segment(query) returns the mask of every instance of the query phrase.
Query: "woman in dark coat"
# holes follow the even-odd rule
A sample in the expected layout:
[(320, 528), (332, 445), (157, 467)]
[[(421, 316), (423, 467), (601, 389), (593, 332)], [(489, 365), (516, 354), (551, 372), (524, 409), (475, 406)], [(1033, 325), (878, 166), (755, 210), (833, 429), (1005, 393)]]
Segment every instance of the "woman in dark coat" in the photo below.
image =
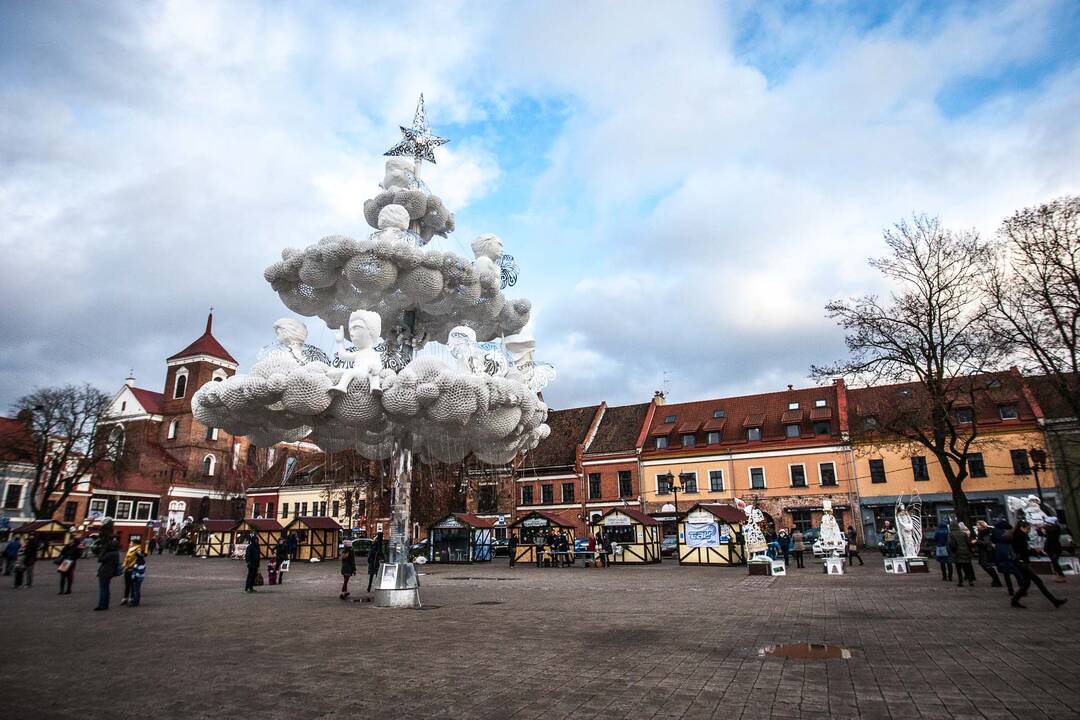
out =
[(946, 523), (941, 522), (934, 535), (935, 549), (935, 556), (939, 564), (943, 581), (951, 581), (953, 576), (953, 567), (951, 558), (949, 552), (949, 531)]
[(974, 585), (975, 579), (972, 561), (971, 539), (969, 533), (964, 530), (959, 522), (954, 520), (951, 524), (948, 540), (948, 547), (950, 556), (956, 567), (956, 573), (958, 581), (958, 586), (963, 586), (966, 579), (970, 587)]
[(1020, 585), (1011, 602), (1012, 606), (1018, 608), (1024, 608), (1020, 601), (1026, 594), (1031, 584), (1034, 583), (1044, 596), (1057, 608), (1065, 604), (1066, 600), (1054, 597), (1030, 567), (1030, 557), (1029, 538), (1030, 524), (1022, 518), (1017, 523), (1012, 532), (1011, 544), (1014, 556), (1013, 562), (1018, 574)]
[(61, 549), (57, 562), (60, 568), (64, 568), (67, 562), (66, 569), (59, 572), (60, 580), (60, 590), (58, 594), (70, 594), (77, 561), (81, 554), (79, 539), (73, 538)]
[(979, 565), (992, 579), (991, 587), (1001, 587), (1002, 583), (994, 566), (994, 545), (991, 528), (985, 521), (979, 520), (976, 524), (976, 536), (973, 540)]
[(1007, 592), (1011, 597), (1014, 593), (1013, 579), (1014, 575), (1019, 583), (1019, 577), (1013, 559), (1011, 540), (1012, 529), (1003, 517), (995, 523), (994, 528), (991, 532), (991, 536), (994, 546), (994, 562), (1004, 581)]
[(367, 592), (371, 592), (373, 580), (378, 571), (380, 565), (383, 561), (383, 533), (379, 531), (376, 535), (367, 556), (368, 570), (368, 583)]
[(113, 537), (98, 558), (99, 565), (97, 573), (99, 588), (99, 599), (98, 606), (93, 609), (97, 611), (104, 611), (109, 609), (110, 593), (110, 584), (113, 578), (121, 574), (121, 563), (119, 551), (119, 538)]
[(1064, 572), (1060, 565), (1059, 560), (1062, 553), (1061, 534), (1061, 528), (1056, 517), (1048, 517), (1046, 525), (1042, 528), (1042, 533), (1045, 537), (1044, 552), (1049, 556), (1053, 570), (1057, 576), (1055, 581), (1061, 583), (1065, 582)]
[(282, 566), (285, 561), (288, 560), (288, 550), (284, 541), (279, 541), (275, 547), (275, 562), (278, 570), (277, 581), (279, 585), (283, 583), (285, 573), (281, 571)]
[(343, 600), (349, 597), (348, 585), (350, 578), (356, 574), (356, 566), (354, 550), (351, 542), (347, 541), (343, 546), (340, 559), (341, 563), (341, 574), (343, 578), (342, 588), (339, 597)]

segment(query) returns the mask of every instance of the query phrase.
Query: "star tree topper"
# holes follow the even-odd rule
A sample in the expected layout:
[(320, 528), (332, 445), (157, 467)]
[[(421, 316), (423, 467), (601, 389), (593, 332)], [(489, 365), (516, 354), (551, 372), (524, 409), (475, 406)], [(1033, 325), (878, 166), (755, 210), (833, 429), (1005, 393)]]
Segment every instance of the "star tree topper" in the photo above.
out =
[(448, 142), (448, 139), (432, 135), (426, 119), (423, 94), (421, 93), (411, 128), (400, 126), (404, 139), (386, 152), (384, 156), (412, 156), (416, 163), (416, 169), (418, 172), (421, 160), (427, 160), (435, 165), (433, 149)]

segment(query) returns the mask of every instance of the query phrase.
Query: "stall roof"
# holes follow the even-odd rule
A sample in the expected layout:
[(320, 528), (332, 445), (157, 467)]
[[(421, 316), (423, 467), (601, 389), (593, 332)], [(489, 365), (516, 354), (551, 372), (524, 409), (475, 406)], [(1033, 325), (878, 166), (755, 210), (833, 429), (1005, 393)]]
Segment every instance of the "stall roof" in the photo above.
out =
[(511, 527), (519, 525), (523, 520), (533, 516), (537, 516), (545, 518), (552, 524), (562, 527), (573, 528), (575, 524), (566, 520), (555, 513), (536, 510), (520, 517), (511, 524)]
[(697, 509), (701, 509), (707, 511), (726, 523), (740, 523), (745, 522), (746, 516), (743, 511), (734, 506), (726, 504), (715, 504), (697, 503), (686, 512), (692, 512)]
[(490, 518), (483, 518), (471, 513), (460, 512), (456, 513), (451, 513), (451, 516), (464, 523), (473, 527), (486, 528), (493, 528), (495, 524), (494, 520)]
[(208, 532), (229, 532), (234, 530), (240, 525), (239, 521), (226, 519), (207, 519), (202, 524)]
[(305, 526), (309, 529), (324, 530), (339, 530), (343, 528), (333, 518), (320, 516), (318, 517), (302, 516), (293, 519), (285, 528), (290, 528), (295, 525), (299, 524)]
[(50, 532), (67, 531), (71, 528), (70, 524), (60, 522), (54, 520), (48, 519), (46, 520), (36, 520), (22, 525), (13, 531), (15, 534), (19, 534), (33, 532)]
[(266, 531), (281, 530), (283, 527), (280, 522), (274, 519), (264, 518), (250, 518), (243, 520), (242, 524), (247, 525), (261, 531)]
[(606, 517), (615, 512), (621, 513), (645, 525), (662, 525), (662, 523), (654, 518), (638, 510), (629, 508), (613, 508), (604, 513), (602, 517)]

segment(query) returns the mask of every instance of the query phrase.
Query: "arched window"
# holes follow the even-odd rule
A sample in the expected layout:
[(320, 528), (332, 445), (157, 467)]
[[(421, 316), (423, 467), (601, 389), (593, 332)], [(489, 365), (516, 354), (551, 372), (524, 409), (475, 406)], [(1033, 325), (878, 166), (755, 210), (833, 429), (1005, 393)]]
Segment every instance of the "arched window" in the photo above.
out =
[(108, 438), (108, 452), (110, 457), (115, 461), (119, 461), (123, 454), (125, 446), (125, 433), (122, 426), (116, 425), (110, 432)]
[(203, 463), (203, 474), (206, 476), (213, 476), (216, 464), (216, 460), (213, 454), (209, 454), (205, 456)]
[(174, 388), (173, 399), (185, 398), (188, 376), (188, 371), (185, 367), (181, 367), (176, 373), (174, 384)]
[(178, 433), (179, 423), (179, 419), (174, 419), (170, 424), (168, 430), (167, 439), (176, 439)]
[(247, 451), (246, 457), (246, 461), (247, 465), (253, 467), (256, 463), (256, 447), (253, 445), (249, 445)]

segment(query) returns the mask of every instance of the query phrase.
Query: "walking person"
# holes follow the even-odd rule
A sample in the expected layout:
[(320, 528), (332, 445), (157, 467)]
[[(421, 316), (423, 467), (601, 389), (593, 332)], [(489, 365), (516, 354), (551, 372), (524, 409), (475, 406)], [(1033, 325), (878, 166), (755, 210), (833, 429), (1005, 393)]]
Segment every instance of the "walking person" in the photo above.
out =
[(941, 522), (934, 534), (935, 548), (935, 556), (941, 569), (942, 581), (951, 581), (953, 577), (953, 567), (951, 558), (949, 552), (949, 530), (945, 522)]
[(861, 567), (865, 564), (860, 554), (857, 541), (857, 533), (855, 527), (852, 525), (847, 528), (846, 534), (847, 546), (847, 552), (848, 556), (847, 560), (849, 568), (853, 566), (853, 560), (858, 559)]
[(274, 550), (275, 564), (277, 572), (277, 584), (282, 585), (287, 570), (282, 568), (288, 568), (284, 564), (288, 559), (288, 551), (285, 541), (279, 541), (276, 545)]
[(97, 574), (99, 590), (98, 606), (93, 609), (97, 611), (105, 611), (109, 609), (110, 595), (110, 583), (114, 577), (121, 574), (122, 566), (119, 551), (119, 539), (114, 537), (109, 540), (108, 544), (99, 556)]
[(24, 543), (19, 546), (15, 560), (14, 567), (14, 589), (18, 590), (23, 587), (27, 567), (26, 562), (26, 552), (28, 543)]
[(123, 569), (124, 587), (123, 596), (120, 605), (126, 605), (130, 600), (132, 586), (134, 569), (137, 562), (137, 557), (141, 550), (140, 543), (131, 540), (123, 561)]
[(3, 554), (4, 562), (4, 576), (11, 576), (13, 571), (21, 544), (18, 536), (12, 535), (5, 546)]
[(258, 537), (256, 533), (252, 533), (245, 551), (245, 559), (247, 570), (244, 593), (255, 593), (256, 579), (258, 575), (258, 567), (260, 556), (260, 549), (258, 541)]
[(955, 565), (958, 587), (963, 586), (966, 579), (969, 586), (974, 586), (975, 578), (972, 562), (971, 535), (964, 524), (954, 520), (951, 524), (948, 542), (948, 546), (950, 557)]
[(793, 530), (791, 537), (791, 546), (796, 564), (796, 568), (804, 568), (804, 557), (805, 547), (804, 536), (800, 528), (796, 526)]
[(1014, 576), (1019, 584), (1020, 580), (1014, 561), (1011, 540), (1012, 531), (1006, 519), (1000, 518), (995, 524), (991, 532), (991, 538), (994, 545), (994, 562), (1004, 581), (1007, 592), (1011, 597), (1014, 593), (1013, 578)]
[(356, 565), (354, 549), (351, 542), (346, 542), (343, 546), (340, 559), (341, 563), (340, 571), (343, 578), (342, 586), (339, 598), (343, 600), (347, 599), (350, 595), (348, 588), (349, 581), (356, 573)]
[(287, 539), (287, 546), (289, 558), (291, 560), (295, 560), (299, 544), (298, 539), (295, 533), (291, 533)]
[(1030, 585), (1034, 583), (1040, 591), (1056, 608), (1060, 608), (1068, 599), (1058, 599), (1048, 590), (1043, 582), (1030, 567), (1030, 555), (1029, 538), (1030, 524), (1024, 519), (1019, 519), (1012, 532), (1011, 544), (1014, 556), (1014, 564), (1016, 568), (1020, 583), (1016, 593), (1012, 596), (1011, 605), (1017, 608), (1024, 608), (1020, 601), (1028, 592)]
[(379, 569), (379, 567), (383, 561), (383, 532), (377, 532), (367, 556), (368, 572), (368, 581), (367, 592), (371, 593), (373, 580)]
[(131, 589), (131, 596), (127, 607), (138, 607), (141, 601), (141, 588), (145, 578), (146, 568), (146, 554), (139, 550), (137, 550), (135, 564), (132, 570)]
[(994, 545), (991, 527), (984, 521), (980, 520), (976, 522), (976, 531), (973, 543), (978, 563), (981, 567), (991, 578), (991, 587), (1002, 587), (1001, 581), (993, 563), (994, 559)]
[(1061, 534), (1061, 528), (1057, 518), (1053, 516), (1046, 517), (1046, 523), (1042, 529), (1042, 533), (1045, 538), (1044, 552), (1049, 556), (1053, 570), (1056, 575), (1055, 582), (1060, 583), (1066, 582), (1063, 569), (1060, 565), (1059, 560), (1062, 553)]
[(791, 539), (786, 529), (781, 529), (778, 534), (778, 538), (777, 538), (784, 563), (785, 568), (789, 565), (790, 543)]
[(601, 544), (603, 549), (602, 558), (602, 566), (605, 568), (609, 568), (614, 548), (612, 541), (606, 533), (601, 536)]
[(59, 595), (71, 594), (71, 589), (77, 561), (81, 554), (79, 539), (73, 537), (61, 550), (57, 561), (60, 584)]
[(509, 557), (509, 567), (515, 568), (517, 547), (517, 538), (512, 532), (507, 540), (507, 545)]
[(30, 533), (26, 539), (22, 549), (24, 556), (23, 564), (24, 570), (24, 580), (26, 589), (31, 588), (33, 583), (33, 575), (41, 545), (35, 533)]

